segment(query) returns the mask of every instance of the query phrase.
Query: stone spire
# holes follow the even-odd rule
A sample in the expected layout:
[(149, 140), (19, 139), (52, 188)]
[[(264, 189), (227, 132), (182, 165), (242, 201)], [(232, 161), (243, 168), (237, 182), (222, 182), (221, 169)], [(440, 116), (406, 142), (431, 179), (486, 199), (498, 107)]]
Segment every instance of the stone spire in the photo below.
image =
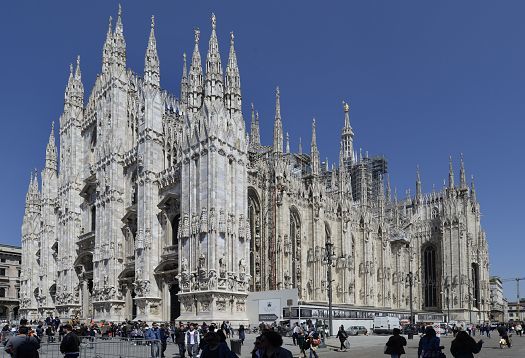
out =
[(275, 117), (274, 123), (273, 140), (273, 152), (277, 154), (279, 153), (282, 154), (283, 152), (283, 131), (281, 118), (280, 107), (280, 91), (278, 86), (276, 89), (276, 94)]
[(67, 105), (79, 107), (83, 107), (84, 88), (82, 82), (80, 66), (80, 56), (77, 56), (76, 66), (76, 70), (73, 72), (73, 66), (74, 65), (70, 64), (70, 71), (67, 86), (65, 92), (65, 105)]
[(477, 201), (476, 189), (475, 188), (474, 176), (472, 174), (471, 179), (471, 188), (470, 192), (471, 196), (470, 195), (471, 201), (472, 203), (476, 203)]
[(255, 111), (253, 102), (252, 104), (251, 102), (251, 115), (250, 136), (250, 144), (252, 147), (256, 147), (260, 146), (260, 142), (259, 121), (259, 117), (258, 112)]
[(109, 20), (108, 30), (106, 38), (103, 48), (102, 65), (102, 72), (104, 73), (108, 73), (112, 62), (113, 44), (112, 22), (112, 18), (110, 15)]
[(241, 92), (240, 77), (234, 45), (234, 35), (232, 31), (230, 34), (230, 47), (228, 63), (226, 70), (225, 87), (225, 100), (226, 108), (230, 111), (230, 115), (241, 111), (242, 107), (242, 99)]
[(51, 130), (48, 143), (46, 149), (46, 153), (45, 168), (47, 168), (51, 169), (55, 171), (57, 170), (57, 153), (54, 134), (54, 122), (52, 122)]
[(200, 30), (195, 28), (195, 44), (190, 67), (189, 76), (189, 86), (188, 107), (190, 111), (196, 112), (200, 108), (202, 104), (203, 88), (203, 73), (199, 48)]
[(183, 66), (180, 90), (180, 99), (181, 103), (186, 104), (187, 104), (188, 98), (188, 88), (189, 86), (188, 81), (187, 68), (186, 57), (186, 53), (183, 53)]
[(150, 85), (154, 87), (160, 87), (160, 64), (157, 52), (155, 33), (155, 23), (154, 16), (151, 16), (151, 27), (149, 39), (145, 57), (144, 76), (144, 80), (145, 84)]
[(379, 210), (380, 214), (383, 215), (384, 213), (385, 200), (384, 183), (383, 175), (380, 173), (378, 176), (378, 186), (377, 199), (377, 203)]
[(344, 157), (345, 162), (352, 162), (353, 158), (353, 138), (354, 134), (352, 129), (350, 125), (349, 111), (350, 109), (349, 104), (343, 101), (344, 119), (344, 126), (342, 130), (341, 141), (343, 147), (343, 151)]
[(420, 175), (419, 164), (416, 169), (416, 195), (415, 199), (417, 204), (420, 204), (422, 200), (422, 188)]
[(302, 143), (302, 138), (300, 137), (299, 136), (298, 152), (301, 156), (303, 154)]
[(464, 165), (464, 161), (463, 154), (461, 154), (460, 159), (460, 190), (464, 191), (468, 190), (468, 186), (467, 186), (465, 170)]
[(223, 74), (216, 32), (216, 16), (212, 13), (211, 21), (212, 31), (209, 42), (209, 45), (206, 62), (205, 94), (205, 98), (212, 99), (223, 98)]
[(453, 157), (449, 156), (449, 174), (448, 185), (449, 189), (453, 189), (455, 184), (454, 183), (454, 176), (453, 167), (452, 158)]
[(289, 135), (287, 131), (286, 134), (286, 154), (289, 154), (290, 152), (290, 148)]
[(387, 205), (390, 205), (391, 203), (392, 198), (391, 197), (391, 187), (390, 178), (388, 174), (387, 181), (386, 197), (386, 201)]
[(311, 152), (311, 161), (312, 175), (316, 176), (319, 175), (320, 171), (320, 163), (319, 152), (317, 147), (316, 136), (316, 124), (315, 117), (312, 121), (312, 131)]
[(121, 70), (125, 69), (126, 65), (126, 44), (123, 31), (122, 14), (122, 9), (119, 3), (118, 9), (118, 13), (117, 20), (113, 37), (113, 59), (117, 69), (121, 69)]

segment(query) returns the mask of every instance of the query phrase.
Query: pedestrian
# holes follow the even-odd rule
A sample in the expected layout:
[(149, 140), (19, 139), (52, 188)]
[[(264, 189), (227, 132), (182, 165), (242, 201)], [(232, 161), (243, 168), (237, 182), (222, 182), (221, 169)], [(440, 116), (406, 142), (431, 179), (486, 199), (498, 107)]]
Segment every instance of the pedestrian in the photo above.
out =
[(436, 333), (433, 327), (430, 326), (425, 329), (425, 335), (420, 339), (418, 349), (418, 357), (424, 358), (429, 357), (438, 357), (441, 352), (440, 343), (440, 339), (436, 335)]
[(200, 337), (199, 332), (197, 332), (194, 325), (190, 325), (189, 329), (186, 333), (186, 342), (187, 350), (189, 357), (194, 357), (192, 356), (197, 355), (198, 349), (200, 342)]
[(185, 334), (184, 325), (181, 323), (178, 328), (177, 326), (175, 332), (175, 341), (178, 346), (180, 358), (185, 358), (186, 349), (185, 342)]
[(263, 356), (265, 358), (291, 358), (293, 357), (292, 353), (288, 350), (282, 347), (283, 341), (282, 336), (278, 333), (274, 331), (264, 331), (261, 336), (261, 345), (264, 351)]
[(296, 345), (297, 345), (297, 341), (298, 335), (300, 328), (298, 322), (296, 322), (293, 328), (292, 335), (293, 344)]
[(47, 343), (50, 343), (54, 341), (54, 336), (53, 327), (52, 325), (48, 325), (45, 330), (47, 338)]
[(345, 344), (346, 341), (348, 337), (348, 335), (344, 329), (344, 327), (345, 326), (341, 325), (336, 336), (336, 338), (339, 338), (340, 342), (340, 351), (344, 351), (345, 353), (347, 350)]
[(239, 335), (239, 340), (241, 341), (241, 345), (243, 345), (245, 338), (245, 330), (244, 325), (241, 324), (239, 327), (238, 333)]
[(237, 356), (228, 348), (227, 344), (221, 344), (220, 339), (218, 334), (214, 332), (207, 332), (203, 338), (204, 346), (200, 358), (231, 358)]
[(164, 325), (165, 324), (161, 324), (160, 327), (159, 331), (159, 335), (161, 346), (161, 358), (163, 358), (165, 357), (165, 353), (164, 353), (167, 347), (167, 342), (169, 335), (169, 333), (167, 329)]
[(160, 349), (159, 345), (160, 335), (157, 324), (156, 323), (152, 323), (152, 327), (150, 329), (147, 324), (145, 325), (146, 331), (145, 329), (144, 336), (145, 340), (149, 341), (150, 345), (150, 349), (151, 357), (155, 357), (155, 358), (159, 356)]
[(310, 349), (309, 354), (309, 358), (316, 357), (314, 358), (319, 358), (319, 357), (317, 353), (318, 346), (320, 345), (321, 341), (319, 337), (319, 333), (318, 332), (314, 330), (313, 326), (312, 325), (311, 331), (308, 338), (309, 340), (309, 347)]
[(450, 351), (453, 357), (458, 358), (474, 358), (474, 354), (479, 353), (481, 349), (483, 344), (483, 340), (480, 340), (476, 343), (474, 339), (465, 331), (459, 331), (455, 339), (451, 343)]
[(499, 334), (502, 339), (506, 339), (505, 340), (509, 349), (511, 346), (511, 344), (506, 327), (502, 324), (497, 327), (497, 330)]
[(386, 344), (384, 354), (390, 354), (392, 358), (400, 358), (402, 354), (405, 354), (404, 346), (406, 346), (407, 342), (405, 338), (399, 334), (401, 333), (400, 328), (393, 328), (393, 335), (389, 339)]
[(11, 358), (38, 358), (39, 356), (38, 350), (40, 347), (40, 343), (37, 337), (32, 336), (28, 336), (30, 328), (26, 326), (20, 326), (17, 335), (10, 338), (7, 342), (5, 347), (5, 351), (10, 354)]
[(75, 358), (79, 357), (80, 351), (79, 346), (80, 348), (80, 340), (77, 335), (73, 332), (73, 328), (70, 324), (66, 324), (64, 327), (66, 334), (62, 340), (60, 347), (60, 352), (63, 353), (65, 358)]
[(297, 339), (297, 343), (300, 349), (300, 352), (303, 358), (306, 358), (306, 352), (305, 354), (306, 349), (309, 349), (309, 346), (307, 341), (305, 338), (304, 330), (303, 329), (299, 327), (299, 330)]
[(264, 353), (264, 350), (262, 346), (262, 336), (258, 336), (255, 338), (254, 347), (251, 353), (251, 357), (254, 358), (262, 358)]

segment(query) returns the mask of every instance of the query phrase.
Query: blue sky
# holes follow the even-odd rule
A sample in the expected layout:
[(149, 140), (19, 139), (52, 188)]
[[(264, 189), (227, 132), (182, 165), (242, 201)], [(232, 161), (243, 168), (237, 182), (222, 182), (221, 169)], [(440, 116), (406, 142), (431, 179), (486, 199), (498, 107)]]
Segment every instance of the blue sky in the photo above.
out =
[[(156, 16), (157, 42), (161, 66), (161, 85), (178, 95), (183, 52), (192, 53), (194, 27), (201, 27), (201, 55), (205, 58), (212, 10), (216, 14), (222, 61), (226, 64), (230, 30), (234, 31), (241, 78), (245, 117), (249, 119), (249, 105), (252, 100), (260, 113), (263, 142), (269, 144), (272, 137), (275, 86), (280, 85), (284, 131), (289, 131), (292, 149), (297, 149), (298, 138), (302, 136), (305, 151), (309, 148), (312, 116), (317, 120), (318, 144), (322, 158), (337, 161), (340, 130), (343, 124), (342, 100), (351, 101), (351, 121), (355, 134), (355, 147), (388, 157), (391, 182), (403, 196), (408, 187), (414, 192), (415, 168), (420, 165), (424, 191), (441, 186), (448, 173), (448, 157), (452, 154), (458, 179), (460, 153), (464, 153), (467, 175), (474, 174), (491, 254), (491, 273), (507, 277), (524, 276), (523, 259), (525, 248), (522, 226), (525, 191), (522, 181), (525, 170), (523, 143), (525, 107), (525, 2), (521, 1), (282, 1), (122, 1), (124, 29), (127, 44), (128, 66), (142, 74), (151, 14)], [(25, 194), (31, 168), (42, 168), (51, 122), (60, 116), (69, 64), (80, 54), (85, 88), (90, 89), (101, 66), (101, 55), (109, 15), (116, 16), (118, 1), (3, 1), (0, 7), (0, 33), (2, 45), (0, 95), (0, 117), (3, 134), (0, 144), (4, 174), (0, 176), (2, 199), (0, 206), (1, 242), (19, 244)], [(506, 286), (508, 296), (515, 297), (513, 283)]]

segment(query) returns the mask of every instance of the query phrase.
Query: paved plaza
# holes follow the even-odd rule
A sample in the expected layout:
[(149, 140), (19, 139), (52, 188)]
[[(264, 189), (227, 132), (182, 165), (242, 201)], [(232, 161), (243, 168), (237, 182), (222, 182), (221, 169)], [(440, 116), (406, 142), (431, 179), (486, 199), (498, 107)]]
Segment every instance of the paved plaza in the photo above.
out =
[[(354, 358), (387, 357), (383, 352), (384, 346), (387, 341), (389, 336), (384, 335), (373, 335), (369, 336), (364, 336), (350, 337), (351, 347), (347, 352), (338, 352), (339, 342), (337, 339), (333, 338), (328, 339), (328, 347), (318, 349), (318, 353), (320, 357), (350, 357)], [(483, 358), (496, 357), (500, 358), (513, 357), (525, 357), (525, 336), (521, 337), (513, 337), (513, 347), (510, 349), (500, 349), (499, 344), (499, 337), (492, 334), (492, 338), (482, 337), (485, 343), (481, 352), (476, 357)], [(251, 357), (251, 352), (256, 335), (249, 333), (242, 348), (241, 357), (246, 358)], [(417, 336), (412, 340), (408, 340), (408, 345), (406, 349), (406, 358), (416, 358), (419, 339)], [(292, 339), (288, 337), (284, 337), (284, 347), (292, 352), (295, 357), (299, 357), (300, 352), (297, 346), (293, 346)], [(169, 343), (166, 353), (166, 357), (171, 358), (178, 357), (178, 350), (176, 345)], [(450, 350), (450, 345), (452, 340), (452, 336), (442, 337), (442, 344), (446, 347), (444, 352), (448, 357), (452, 357)], [(482, 338), (479, 336), (475, 336), (476, 341)]]

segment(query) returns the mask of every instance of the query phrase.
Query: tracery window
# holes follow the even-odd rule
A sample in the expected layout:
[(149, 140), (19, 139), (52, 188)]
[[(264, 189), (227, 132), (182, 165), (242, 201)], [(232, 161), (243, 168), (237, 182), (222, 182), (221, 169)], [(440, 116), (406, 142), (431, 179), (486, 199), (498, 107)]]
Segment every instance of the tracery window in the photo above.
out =
[(437, 288), (438, 288), (437, 281), (437, 270), (436, 251), (433, 246), (427, 246), (424, 250), (423, 254), (424, 276), (424, 307), (437, 307), (438, 303)]
[[(291, 242), (292, 264), (292, 287), (296, 287), (300, 288), (301, 286), (300, 251), (301, 224), (300, 221), (299, 214), (295, 208), (290, 208), (290, 238)], [(298, 291), (301, 292), (301, 290)]]
[(474, 306), (475, 307), (479, 309), (480, 307), (480, 292), (479, 271), (479, 266), (476, 262), (471, 264), (472, 278), (472, 302)]

